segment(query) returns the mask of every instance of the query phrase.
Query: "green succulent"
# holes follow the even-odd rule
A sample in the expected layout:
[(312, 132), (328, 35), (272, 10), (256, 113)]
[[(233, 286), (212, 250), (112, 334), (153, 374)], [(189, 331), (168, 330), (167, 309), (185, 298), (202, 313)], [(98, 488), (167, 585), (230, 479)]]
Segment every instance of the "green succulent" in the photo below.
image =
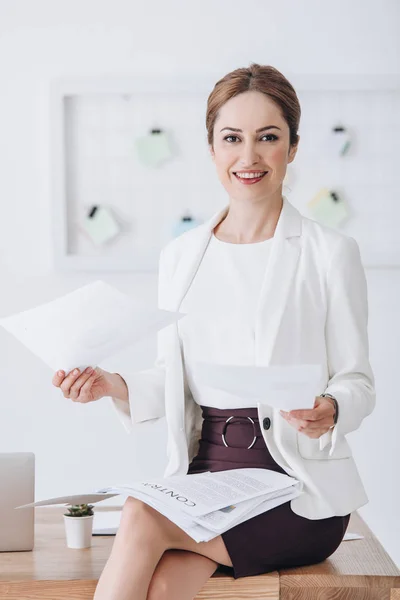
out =
[(77, 505), (72, 505), (66, 509), (70, 512), (68, 513), (64, 513), (65, 516), (74, 517), (79, 517), (90, 516), (94, 514), (92, 510), (94, 506), (89, 504), (79, 504)]

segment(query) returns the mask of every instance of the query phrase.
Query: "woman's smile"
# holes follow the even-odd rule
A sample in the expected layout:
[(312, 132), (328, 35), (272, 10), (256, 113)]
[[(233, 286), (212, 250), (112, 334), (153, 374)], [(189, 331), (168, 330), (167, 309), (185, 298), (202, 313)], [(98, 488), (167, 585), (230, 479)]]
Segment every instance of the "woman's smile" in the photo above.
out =
[[(235, 172), (233, 173), (235, 177), (241, 184), (246, 185), (252, 185), (261, 181), (266, 174), (268, 174), (268, 171), (264, 172)], [(262, 173), (261, 175), (259, 174)]]

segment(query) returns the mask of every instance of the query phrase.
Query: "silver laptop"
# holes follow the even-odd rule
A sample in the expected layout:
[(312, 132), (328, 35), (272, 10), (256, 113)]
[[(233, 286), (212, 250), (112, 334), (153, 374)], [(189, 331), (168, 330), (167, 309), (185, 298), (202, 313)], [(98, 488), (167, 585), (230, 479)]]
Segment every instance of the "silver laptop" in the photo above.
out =
[(34, 507), (15, 510), (15, 507), (29, 503), (34, 502), (35, 492), (35, 454), (30, 452), (17, 452), (13, 453), (0, 453), (0, 552), (21, 551), (32, 550), (34, 546)]

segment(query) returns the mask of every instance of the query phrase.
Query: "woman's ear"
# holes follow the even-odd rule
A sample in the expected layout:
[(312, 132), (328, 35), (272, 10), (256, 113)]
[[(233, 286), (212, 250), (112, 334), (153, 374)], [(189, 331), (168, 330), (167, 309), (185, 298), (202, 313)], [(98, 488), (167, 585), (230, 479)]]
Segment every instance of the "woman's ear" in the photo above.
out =
[(295, 145), (292, 145), (289, 150), (288, 160), (287, 162), (288, 164), (292, 162), (293, 161), (295, 157), (297, 152), (298, 146), (300, 140), (300, 136), (298, 136), (298, 140)]
[(215, 154), (213, 148), (213, 146), (211, 145), (209, 145), (209, 149), (212, 160), (215, 161)]

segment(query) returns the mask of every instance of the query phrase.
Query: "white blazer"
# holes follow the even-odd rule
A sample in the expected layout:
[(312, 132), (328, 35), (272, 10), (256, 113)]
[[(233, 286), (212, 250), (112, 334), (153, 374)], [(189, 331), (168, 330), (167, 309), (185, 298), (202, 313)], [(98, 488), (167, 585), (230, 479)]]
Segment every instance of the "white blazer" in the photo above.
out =
[[(312, 439), (290, 425), (268, 401), (257, 402), (257, 410), (263, 436), (272, 457), (287, 473), (303, 482), (303, 490), (300, 496), (291, 501), (291, 508), (297, 514), (312, 520), (348, 514), (369, 502), (345, 435), (359, 427), (362, 421), (375, 407), (374, 377), (370, 366), (367, 327), (368, 313), (366, 280), (358, 246), (354, 239), (303, 216), (284, 196), (283, 204), (272, 242), (270, 258), (266, 268), (256, 320), (255, 339), (256, 365), (271, 365), (320, 364), (323, 372), (320, 392), (332, 393), (338, 399), (339, 415), (337, 425), (318, 439)], [(154, 367), (140, 372), (119, 372), (128, 385), (129, 403), (113, 397), (112, 403), (126, 430), (130, 433), (134, 424), (166, 417), (168, 436), (167, 451), (168, 461), (164, 477), (186, 474), (189, 464), (198, 451), (203, 418), (200, 406), (193, 400), (185, 374), (177, 322), (160, 331), (158, 335), (158, 355)], [(178, 310), (200, 263), (213, 229), (227, 215), (228, 205), (208, 221), (169, 242), (160, 254), (158, 308), (174, 311)], [(271, 424), (268, 430), (263, 429), (263, 419), (270, 417)]]

